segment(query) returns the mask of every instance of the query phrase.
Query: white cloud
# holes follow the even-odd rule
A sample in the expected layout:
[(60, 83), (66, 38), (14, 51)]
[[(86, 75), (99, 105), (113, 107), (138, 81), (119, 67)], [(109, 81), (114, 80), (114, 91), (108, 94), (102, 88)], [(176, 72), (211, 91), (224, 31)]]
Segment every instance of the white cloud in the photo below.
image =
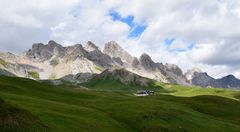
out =
[[(0, 37), (0, 50), (20, 52), (29, 48), (33, 42), (42, 42), (46, 43), (49, 39), (54, 39), (67, 45), (75, 43), (83, 43), (90, 40), (95, 42), (103, 47), (104, 43), (111, 40), (116, 40), (125, 48), (130, 52), (136, 56), (140, 56), (141, 52), (148, 52), (156, 61), (173, 63), (180, 65), (185, 70), (189, 68), (198, 67), (208, 72), (215, 77), (219, 77), (228, 73), (234, 74), (240, 77), (240, 71), (238, 67), (240, 64), (240, 22), (240, 0), (203, 0), (199, 1), (189, 0), (182, 0), (180, 1), (172, 0), (82, 0), (18, 0), (0, 1), (0, 26), (1, 30)], [(110, 10), (115, 10), (123, 17), (134, 16), (134, 22), (148, 26), (139, 38), (129, 38), (130, 27), (126, 23), (119, 21), (113, 21), (108, 14)], [(186, 49), (190, 43), (194, 43), (192, 50), (187, 50), (184, 52), (174, 52), (168, 49)], [(163, 43), (166, 38), (175, 38), (176, 40), (168, 47)]]

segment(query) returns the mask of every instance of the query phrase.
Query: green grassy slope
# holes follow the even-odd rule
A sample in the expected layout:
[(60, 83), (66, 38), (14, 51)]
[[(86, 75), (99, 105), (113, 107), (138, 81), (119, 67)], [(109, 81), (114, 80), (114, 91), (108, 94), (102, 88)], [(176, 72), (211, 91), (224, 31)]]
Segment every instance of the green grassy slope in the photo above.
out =
[(38, 132), (43, 132), (50, 131), (39, 119), (35, 117), (30, 113), (24, 110), (20, 109), (5, 102), (1, 99), (0, 100), (0, 131), (3, 132), (27, 132), (31, 131)]
[(148, 86), (144, 86), (137, 84), (139, 83), (133, 82), (129, 84), (125, 84), (120, 81), (116, 79), (112, 79), (108, 77), (104, 78), (94, 78), (90, 80), (89, 81), (82, 84), (84, 86), (92, 89), (105, 90), (123, 91), (131, 91), (142, 90), (146, 89), (153, 90), (161, 91), (161, 93), (164, 89), (159, 85), (155, 85), (155, 83), (154, 81), (150, 81), (148, 82)]
[[(131, 132), (135, 131), (137, 132), (146, 131), (150, 132), (165, 131), (215, 131), (222, 132), (226, 131), (231, 132), (236, 132), (240, 130), (240, 102), (230, 98), (234, 98), (234, 95), (226, 95), (230, 97), (228, 98), (207, 95), (191, 97), (177, 97), (169, 95), (163, 95), (159, 92), (156, 96), (140, 97), (133, 96), (131, 92), (117, 92), (89, 90), (84, 90), (80, 88), (72, 88), (56, 87), (46, 84), (26, 79), (5, 77), (0, 77), (0, 97), (9, 103), (16, 104), (21, 108), (30, 111), (33, 115), (37, 117), (53, 131), (60, 132), (66, 132), (83, 131), (90, 132), (94, 131), (105, 132), (117, 131), (122, 132), (127, 131)], [(108, 84), (110, 88), (116, 84)], [(173, 93), (170, 89), (164, 88)], [(236, 94), (240, 94), (236, 90)]]
[(208, 88), (192, 87), (188, 87), (179, 85), (167, 84), (158, 83), (155, 85), (159, 85), (162, 86), (167, 93), (158, 92), (160, 93), (158, 94), (164, 94), (176, 96), (185, 97), (190, 97), (202, 95), (208, 95), (219, 96), (228, 98), (238, 100), (240, 100), (240, 90), (227, 89), (221, 88)]

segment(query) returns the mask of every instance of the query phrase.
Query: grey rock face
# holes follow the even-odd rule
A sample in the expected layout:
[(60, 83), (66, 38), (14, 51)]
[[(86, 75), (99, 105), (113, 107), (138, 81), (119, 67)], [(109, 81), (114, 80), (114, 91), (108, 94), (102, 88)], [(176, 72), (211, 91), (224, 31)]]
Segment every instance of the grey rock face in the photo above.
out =
[(52, 40), (50, 41), (49, 41), (47, 45), (40, 43), (33, 44), (32, 49), (31, 49), (27, 52), (26, 53), (26, 57), (39, 62), (43, 62), (52, 59), (50, 63), (54, 65), (55, 64), (57, 63), (58, 58), (66, 58), (66, 60), (73, 60), (79, 57), (86, 56), (87, 56), (88, 53), (87, 52), (82, 46), (83, 45), (77, 44), (72, 46), (64, 47), (63, 47), (59, 44)]
[(159, 65), (158, 63), (158, 68), (162, 69), (161, 72), (164, 73), (162, 74), (166, 76), (170, 83), (185, 85), (188, 85), (186, 86), (190, 85), (187, 81), (184, 75), (183, 74), (182, 70), (177, 65), (165, 63), (167, 64), (164, 65), (160, 63)]
[(240, 80), (235, 77), (236, 76), (230, 75), (229, 75), (219, 79), (215, 79), (209, 76), (207, 73), (203, 72), (199, 72), (195, 71), (191, 77), (191, 78), (189, 76), (190, 75), (189, 72), (186, 74), (185, 73), (186, 78), (188, 76), (188, 79), (191, 79), (190, 81), (193, 85), (204, 87), (208, 87), (221, 88), (235, 88), (240, 89)]
[(213, 84), (215, 80), (214, 78), (210, 77), (207, 73), (203, 72), (198, 73), (197, 71), (196, 73), (195, 71), (194, 76), (192, 80), (192, 84), (203, 87), (211, 87), (211, 84)]
[(89, 52), (88, 57), (88, 59), (94, 62), (103, 67), (107, 68), (111, 66), (113, 61), (112, 61), (111, 57), (105, 54), (104, 54), (99, 50), (96, 50)]
[(146, 70), (155, 70), (156, 69), (156, 65), (155, 64), (149, 55), (145, 53), (144, 53), (140, 56), (139, 61), (142, 67)]
[(65, 52), (62, 54), (63, 56), (66, 60), (74, 60), (80, 57), (86, 57), (88, 56), (88, 52), (85, 50), (81, 44), (74, 44), (76, 45), (65, 47), (64, 46)]
[(75, 75), (69, 75), (65, 76), (60, 79), (61, 80), (77, 84), (85, 82), (90, 79), (94, 76), (98, 74), (88, 73), (79, 73)]
[(112, 61), (114, 61), (120, 65), (123, 65), (124, 64), (121, 59), (122, 58), (116, 57), (111, 58), (114, 60)]
[(14, 77), (17, 76), (12, 73), (6, 70), (0, 68), (0, 76), (5, 76)]
[(121, 47), (114, 41), (111, 41), (107, 43), (106, 42), (103, 52), (104, 53), (110, 56), (111, 57), (117, 57), (121, 58), (121, 60), (125, 63), (132, 63), (133, 59), (133, 57)]
[(236, 77), (232, 75), (227, 75), (229, 76), (226, 76), (220, 79), (216, 79), (212, 85), (213, 87), (226, 88), (233, 88), (240, 89), (240, 80), (236, 78)]
[(0, 52), (0, 59), (4, 60), (8, 62), (16, 62), (18, 60), (18, 56), (15, 55), (9, 52)]
[(168, 62), (165, 66), (166, 70), (172, 72), (178, 76), (183, 76), (183, 72), (182, 71), (178, 66), (173, 64), (168, 64)]
[(88, 41), (84, 48), (86, 51), (91, 52), (92, 51), (99, 50), (99, 46), (98, 48), (93, 42), (89, 41)]
[(50, 63), (51, 66), (55, 66), (59, 64), (59, 60), (56, 58), (55, 58), (51, 60)]
[(112, 69), (108, 69), (104, 71), (100, 74), (95, 76), (93, 79), (99, 78), (104, 79), (118, 80), (122, 83), (127, 85), (131, 84), (135, 84), (144, 86), (148, 86), (148, 84), (151, 80), (147, 78), (142, 77), (138, 75), (128, 71), (124, 69), (118, 69), (110, 70)]
[(26, 51), (26, 56), (32, 59), (35, 59), (39, 61), (44, 61), (48, 60), (54, 55), (58, 56), (59, 57), (63, 56), (64, 54), (64, 49), (61, 45), (56, 43), (56, 42), (52, 40), (50, 41), (49, 41), (47, 45), (45, 45), (41, 43), (36, 43), (32, 45), (32, 49), (30, 49), (27, 53)]
[(221, 81), (225, 84), (230, 87), (240, 87), (240, 80), (236, 78), (236, 77), (232, 75), (227, 75), (229, 76), (226, 76), (222, 78), (221, 77)]
[[(121, 70), (117, 70), (105, 71), (102, 75), (106, 73), (112, 77), (119, 79), (123, 82), (128, 83), (128, 80), (132, 81), (136, 80), (141, 80), (140, 83), (145, 81), (145, 77), (169, 83), (173, 83), (185, 85), (195, 85), (203, 87), (237, 88), (240, 88), (240, 80), (231, 75), (219, 79), (215, 79), (211, 77), (206, 73), (202, 72), (198, 69), (194, 69), (189, 71), (184, 75), (181, 69), (177, 65), (169, 64), (164, 65), (161, 63), (156, 63), (152, 60), (150, 56), (145, 53), (141, 55), (139, 59), (133, 57), (126, 51), (122, 48), (116, 42), (112, 41), (107, 43), (104, 48), (103, 53), (93, 42), (89, 41), (84, 48), (81, 44), (77, 44), (72, 46), (64, 47), (52, 40), (45, 45), (41, 43), (37, 43), (32, 45), (32, 49), (28, 51), (22, 56), (17, 56), (13, 54), (9, 53), (0, 53), (0, 59), (4, 59), (3, 60), (0, 65), (1, 73), (7, 75), (14, 75), (22, 77), (29, 77), (29, 72), (39, 72), (41, 77), (46, 78), (50, 77), (54, 72), (53, 76), (55, 75), (57, 80), (58, 79), (68, 74), (64, 79), (69, 80), (77, 80), (83, 78), (88, 78), (86, 72), (93, 73), (99, 73), (105, 69), (109, 69), (124, 68)], [(129, 71), (134, 72), (129, 74)], [(70, 75), (75, 74), (77, 75)]]
[(140, 64), (139, 60), (135, 57), (134, 58), (132, 63), (132, 67), (135, 68), (139, 68)]
[(24, 64), (20, 64), (14, 63), (16, 64), (10, 63), (5, 64), (7, 65), (1, 66), (0, 64), (0, 70), (1, 68), (2, 75), (9, 76), (18, 76), (22, 77), (31, 78), (31, 75), (28, 74), (32, 72), (36, 73), (41, 72), (41, 69), (38, 68), (30, 65)]

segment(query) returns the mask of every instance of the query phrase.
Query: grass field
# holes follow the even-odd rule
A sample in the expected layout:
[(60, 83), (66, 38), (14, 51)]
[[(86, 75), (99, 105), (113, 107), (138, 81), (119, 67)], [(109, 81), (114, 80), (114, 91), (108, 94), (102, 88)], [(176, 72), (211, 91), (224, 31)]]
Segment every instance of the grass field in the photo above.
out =
[[(177, 131), (222, 132), (240, 132), (240, 102), (238, 101), (240, 98), (240, 92), (235, 90), (211, 89), (190, 88), (176, 85), (158, 84), (160, 90), (154, 89), (158, 92), (154, 96), (140, 97), (133, 96), (132, 90), (126, 91), (125, 87), (121, 86), (123, 93), (119, 90), (115, 91), (115, 83), (106, 83), (102, 86), (87, 90), (80, 87), (72, 87), (58, 86), (58, 87), (43, 83), (40, 83), (29, 79), (5, 77), (0, 77), (0, 96), (5, 102), (14, 106), (24, 111), (26, 110), (42, 124), (48, 129), (46, 131), (60, 132), (75, 132), (79, 131), (84, 132), (139, 132)], [(105, 86), (108, 86), (110, 90), (106, 91), (100, 89)], [(16, 131), (23, 131), (25, 130), (19, 129)], [(44, 129), (39, 131), (44, 131)]]
[(163, 87), (166, 92), (166, 93), (161, 92), (157, 92), (160, 94), (164, 94), (176, 96), (183, 97), (190, 97), (203, 95), (207, 95), (218, 96), (232, 99), (240, 101), (240, 90), (229, 89), (217, 88), (211, 88), (193, 87), (188, 87), (179, 85), (167, 84), (157, 83), (157, 85), (159, 85)]
[(166, 90), (164, 89), (163, 89), (161, 85), (158, 84), (156, 85), (155, 81), (151, 80), (148, 82), (148, 86), (143, 86), (141, 85), (137, 82), (132, 82), (129, 84), (125, 84), (120, 81), (116, 79), (112, 79), (109, 77), (106, 77), (102, 78), (94, 78), (88, 81), (89, 82), (82, 83), (82, 86), (89, 87), (87, 88), (93, 89), (109, 91), (114, 91), (129, 92), (133, 92), (137, 90), (144, 90), (144, 89), (160, 91), (162, 92)]
[(0, 100), (0, 131), (3, 132), (10, 132), (21, 131), (25, 132), (30, 131), (38, 132), (47, 131), (48, 129), (38, 118), (33, 116), (31, 113), (24, 110), (20, 109), (5, 102), (1, 99)]

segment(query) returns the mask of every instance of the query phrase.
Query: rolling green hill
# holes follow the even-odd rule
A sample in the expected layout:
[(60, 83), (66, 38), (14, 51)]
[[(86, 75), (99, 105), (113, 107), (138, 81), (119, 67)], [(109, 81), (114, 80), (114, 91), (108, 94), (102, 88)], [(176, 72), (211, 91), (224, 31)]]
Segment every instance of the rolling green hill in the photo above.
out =
[(160, 91), (164, 91), (164, 89), (159, 85), (155, 85), (155, 81), (151, 80), (150, 79), (147, 85), (147, 86), (140, 85), (136, 82), (132, 82), (128, 84), (126, 84), (122, 83), (119, 79), (114, 79), (109, 77), (101, 78), (97, 77), (87, 81), (89, 82), (82, 83), (82, 86), (89, 87), (87, 88), (98, 90), (122, 91), (122, 92), (125, 91), (129, 92), (132, 91), (148, 89)]
[[(193, 132), (191, 131), (207, 132), (211, 131), (224, 132), (238, 132), (240, 129), (240, 102), (238, 101), (240, 93), (240, 91), (219, 89), (210, 89), (190, 88), (181, 86), (166, 84), (153, 84), (157, 87), (165, 89), (164, 91), (158, 90), (155, 96), (139, 97), (133, 96), (133, 90), (127, 92), (125, 88), (123, 93), (120, 90), (114, 91), (113, 88), (116, 84), (106, 80), (103, 86), (99, 86), (94, 89), (87, 89), (80, 87), (76, 87), (54, 86), (23, 78), (0, 77), (0, 98), (13, 105), (17, 105), (21, 109), (25, 109), (35, 117), (39, 119), (39, 121), (48, 126), (48, 131), (61, 132), (75, 132), (79, 131), (84, 132), (118, 132), (135, 132), (145, 131), (149, 132), (170, 131), (186, 131)], [(109, 87), (108, 91), (98, 90), (107, 85)], [(109, 91), (110, 87), (112, 91)]]
[(30, 113), (26, 111), (11, 105), (5, 102), (1, 99), (0, 100), (0, 131), (3, 132), (26, 132), (30, 131), (39, 132), (45, 132), (50, 130), (37, 118)]
[(130, 72), (124, 69), (117, 69), (113, 70), (106, 70), (100, 74), (99, 74), (95, 76), (91, 79), (86, 82), (82, 83), (82, 87), (83, 86), (93, 89), (107, 90), (122, 91), (132, 91), (148, 89), (160, 91), (164, 90), (163, 89), (160, 85), (155, 85), (155, 81), (147, 78), (142, 77), (136, 74)]
[(240, 90), (229, 89), (219, 88), (211, 88), (193, 87), (182, 86), (180, 85), (168, 84), (156, 83), (156, 85), (162, 86), (166, 93), (160, 92), (157, 93), (161, 94), (170, 95), (182, 97), (191, 97), (203, 95), (207, 95), (218, 96), (232, 99), (240, 101)]

